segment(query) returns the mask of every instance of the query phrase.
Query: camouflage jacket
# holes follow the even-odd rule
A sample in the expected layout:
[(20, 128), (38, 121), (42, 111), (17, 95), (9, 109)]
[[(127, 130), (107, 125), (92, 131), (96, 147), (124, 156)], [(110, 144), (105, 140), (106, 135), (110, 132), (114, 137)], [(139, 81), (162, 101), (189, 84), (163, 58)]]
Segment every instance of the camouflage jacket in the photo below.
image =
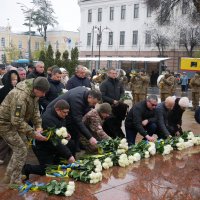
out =
[(133, 93), (138, 94), (146, 94), (147, 92), (147, 90), (149, 85), (150, 79), (148, 75), (140, 75), (138, 74), (134, 76), (131, 79), (131, 89)]
[(94, 137), (98, 140), (106, 139), (110, 138), (104, 131), (102, 127), (103, 122), (97, 110), (95, 109), (93, 109), (87, 113), (83, 118), (83, 121), (84, 123), (87, 127), (92, 133), (93, 137)]
[(172, 92), (175, 81), (174, 80), (174, 76), (168, 74), (164, 74), (166, 75), (160, 80), (159, 84), (160, 92), (163, 93), (167, 93), (171, 94), (171, 92)]
[(35, 129), (40, 128), (41, 128), (41, 120), (39, 110), (38, 100), (39, 98), (34, 96), (33, 91), (33, 80), (35, 79), (28, 79), (26, 80), (18, 83), (16, 87), (12, 90), (9, 93), (4, 100), (0, 106), (0, 129), (4, 131), (6, 134), (6, 131), (11, 129), (12, 128), (20, 133), (22, 133), (30, 136), (33, 137), (34, 131), (33, 133), (33, 128), (27, 123), (31, 120), (35, 128)]
[(192, 92), (200, 92), (200, 75), (196, 75), (190, 80), (190, 84), (189, 84), (192, 90)]

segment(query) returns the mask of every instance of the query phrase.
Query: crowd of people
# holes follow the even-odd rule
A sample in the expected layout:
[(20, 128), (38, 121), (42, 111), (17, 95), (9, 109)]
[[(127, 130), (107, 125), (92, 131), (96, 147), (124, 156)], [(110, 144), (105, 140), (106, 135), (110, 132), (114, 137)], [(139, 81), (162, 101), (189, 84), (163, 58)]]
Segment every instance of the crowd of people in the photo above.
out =
[[(133, 104), (131, 108), (124, 102), (125, 89), (123, 83), (118, 76), (118, 71), (114, 68), (107, 69), (107, 77), (96, 90), (91, 78), (95, 74), (82, 65), (78, 65), (75, 70), (75, 74), (70, 78), (66, 69), (55, 66), (48, 68), (46, 74), (44, 63), (40, 61), (34, 66), (29, 66), (28, 72), (23, 68), (15, 68), (9, 65), (3, 74), (1, 68), (1, 81), (3, 86), (0, 91), (0, 164), (3, 164), (6, 157), (11, 152), (12, 155), (10, 159), (2, 182), (6, 184), (21, 183), (21, 173), (28, 179), (30, 174), (45, 175), (45, 168), (49, 165), (60, 163), (60, 158), (64, 158), (66, 162), (71, 163), (75, 162), (77, 153), (83, 148), (86, 152), (95, 153), (98, 147), (97, 143), (102, 140), (119, 137), (122, 138), (126, 137), (129, 145), (135, 145), (137, 134), (140, 134), (144, 140), (154, 141), (158, 138), (166, 138), (170, 136), (178, 135), (182, 134), (182, 116), (186, 108), (190, 106), (188, 97), (175, 98), (174, 96), (176, 82), (173, 77), (172, 73), (168, 72), (162, 77), (159, 83), (161, 100), (159, 104), (157, 95), (147, 95), (147, 91), (150, 79), (143, 69), (139, 72), (132, 75), (130, 82), (130, 87), (132, 91), (133, 100)], [(65, 145), (59, 142), (56, 146), (43, 135), (43, 131), (49, 128), (60, 128), (65, 126), (69, 134), (67, 138), (69, 142)], [(194, 79), (191, 79), (190, 83), (193, 88), (192, 93), (196, 100), (193, 105), (196, 110), (195, 118), (198, 123), (200, 122), (200, 110), (198, 107), (197, 99), (200, 92), (200, 74), (196, 73)], [(36, 143), (31, 147), (39, 162), (38, 166), (26, 163), (28, 152), (27, 139), (34, 138)], [(183, 86), (188, 82), (183, 76)], [(125, 125), (125, 133), (122, 129), (123, 120)]]

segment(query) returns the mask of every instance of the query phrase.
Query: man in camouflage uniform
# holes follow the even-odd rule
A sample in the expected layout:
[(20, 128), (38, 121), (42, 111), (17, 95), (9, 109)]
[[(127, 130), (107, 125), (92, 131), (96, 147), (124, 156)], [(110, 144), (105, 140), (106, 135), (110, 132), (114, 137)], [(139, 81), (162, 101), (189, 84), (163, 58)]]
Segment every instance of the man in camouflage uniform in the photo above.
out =
[(194, 76), (190, 81), (190, 84), (189, 84), (191, 88), (192, 92), (192, 100), (193, 110), (196, 110), (199, 104), (200, 92), (200, 72), (196, 72)]
[[(49, 84), (46, 78), (42, 77), (37, 77), (39, 78), (26, 80), (19, 83), (6, 97), (0, 106), (0, 136), (5, 140), (12, 150), (13, 154), (7, 167), (5, 175), (2, 182), (6, 184), (20, 183), (20, 179), (22, 168), (25, 163), (28, 152), (25, 139), (25, 135), (42, 141), (46, 141), (46, 137), (41, 135), (42, 128), (41, 127), (41, 120), (39, 112), (38, 99), (46, 94), (45, 93), (49, 88)], [(31, 120), (34, 126), (35, 130), (27, 123)]]
[(131, 85), (132, 94), (133, 98), (133, 105), (137, 104), (136, 103), (146, 99), (148, 86), (149, 86), (150, 78), (147, 74), (146, 75), (144, 69), (141, 69), (140, 72), (133, 75), (130, 81), (131, 82), (130, 86)]
[[(100, 141), (104, 139), (108, 139), (110, 138), (104, 131), (102, 127), (102, 126), (104, 119), (108, 118), (111, 113), (111, 107), (109, 103), (104, 103), (98, 106), (100, 107), (97, 109), (93, 109), (86, 114), (85, 115), (83, 118), (83, 121), (86, 126), (91, 132), (93, 137), (96, 138), (97, 141)], [(97, 147), (90, 144), (88, 140), (87, 140), (82, 134), (80, 138), (81, 142), (86, 149), (87, 151), (91, 152), (98, 149), (97, 148)]]
[(160, 93), (161, 102), (165, 101), (165, 100), (168, 96), (172, 96), (173, 94), (174, 78), (175, 77), (171, 74), (169, 73), (171, 72), (167, 71), (163, 78), (162, 77), (159, 83)]

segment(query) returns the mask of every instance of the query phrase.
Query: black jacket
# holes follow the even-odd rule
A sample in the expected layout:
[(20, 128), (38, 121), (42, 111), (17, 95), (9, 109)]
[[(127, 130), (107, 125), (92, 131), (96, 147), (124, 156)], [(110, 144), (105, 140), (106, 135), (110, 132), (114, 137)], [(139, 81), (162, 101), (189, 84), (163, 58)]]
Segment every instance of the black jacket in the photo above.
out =
[(171, 126), (175, 126), (179, 124), (181, 127), (182, 123), (182, 117), (184, 110), (182, 109), (181, 108), (178, 103), (179, 103), (180, 98), (176, 98), (174, 107), (173, 108), (170, 112), (169, 110), (168, 117), (168, 124)]
[(102, 96), (103, 102), (107, 102), (111, 104), (113, 104), (113, 101), (116, 100), (118, 101), (124, 94), (124, 89), (122, 85), (118, 79), (113, 79), (108, 77), (105, 81), (104, 80), (100, 86), (100, 90), (102, 94)]
[(78, 76), (74, 75), (68, 80), (68, 81), (66, 85), (66, 89), (69, 90), (70, 90), (76, 87), (80, 86), (84, 86), (90, 88), (91, 88), (90, 80), (86, 77), (84, 78), (79, 78)]
[(45, 109), (46, 109), (47, 105), (52, 101), (58, 97), (58, 96), (62, 94), (62, 89), (64, 89), (64, 87), (63, 83), (59, 82), (61, 81), (57, 81), (50, 79), (48, 79), (50, 86), (49, 90), (48, 91), (45, 95), (45, 97), (41, 97), (39, 101), (41, 106)]
[[(42, 116), (42, 126), (45, 131), (48, 128), (58, 128), (65, 127), (66, 125), (66, 119), (63, 119), (58, 116), (54, 108), (52, 108), (47, 111), (46, 110)], [(68, 159), (69, 158), (73, 155), (72, 154), (68, 147), (64, 145), (60, 142), (59, 142), (57, 146), (53, 146), (53, 144), (49, 141), (45, 142), (41, 141), (36, 141), (36, 145), (38, 149), (43, 149), (46, 151), (50, 151), (55, 150), (55, 152), (53, 153), (61, 155)]]
[(46, 77), (46, 74), (44, 73), (39, 73), (35, 70), (32, 71), (32, 72), (27, 75), (27, 79), (35, 78), (40, 77)]
[(70, 90), (66, 93), (62, 95), (61, 95), (49, 104), (46, 109), (48, 109), (47, 110), (52, 108), (58, 100), (62, 99), (66, 100), (69, 104), (70, 106), (70, 110), (69, 117), (73, 118), (72, 119), (72, 123), (74, 123), (81, 133), (88, 139), (90, 139), (92, 136), (90, 132), (82, 121), (83, 116), (91, 109), (89, 105), (88, 104), (87, 97), (88, 99), (88, 89), (84, 87), (77, 87), (75, 88)]
[(158, 104), (155, 111), (156, 115), (157, 124), (158, 128), (158, 133), (161, 137), (165, 138), (170, 135), (170, 133), (168, 129), (169, 124), (168, 123), (168, 115), (169, 111), (165, 106), (165, 102), (162, 102)]
[(142, 121), (148, 118), (149, 122), (156, 122), (155, 111), (156, 110), (152, 110), (148, 109), (147, 105), (146, 104), (146, 100), (145, 100), (138, 103), (134, 106), (131, 109), (128, 113), (128, 114), (125, 120), (125, 126), (126, 128), (135, 129), (143, 136), (145, 137), (148, 134), (142, 125)]
[(4, 99), (10, 91), (14, 88), (12, 84), (11, 83), (11, 76), (12, 74), (16, 74), (17, 76), (17, 82), (20, 82), (20, 78), (16, 70), (12, 70), (8, 72), (3, 76), (5, 76), (4, 83), (3, 89), (2, 87), (0, 90), (0, 105)]

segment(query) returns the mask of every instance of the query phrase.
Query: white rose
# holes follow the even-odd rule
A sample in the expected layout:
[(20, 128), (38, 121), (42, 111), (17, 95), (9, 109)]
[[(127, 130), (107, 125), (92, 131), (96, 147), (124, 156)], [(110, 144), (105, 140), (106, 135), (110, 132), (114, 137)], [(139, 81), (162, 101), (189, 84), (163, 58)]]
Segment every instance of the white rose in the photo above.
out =
[(63, 134), (62, 133), (58, 128), (56, 131), (56, 135), (58, 135), (59, 137)]
[(72, 194), (72, 192), (70, 191), (66, 191), (65, 194), (65, 196), (71, 196)]
[(183, 143), (184, 141), (185, 140), (180, 137), (179, 140), (178, 138), (179, 143)]
[(98, 165), (102, 163), (97, 159), (94, 160), (94, 165)]
[(66, 132), (62, 132), (62, 135), (65, 139), (68, 135), (68, 133)]
[(67, 188), (68, 191), (74, 192), (74, 188), (75, 190), (74, 186), (70, 185), (68, 185)]
[(104, 162), (102, 165), (103, 168), (105, 169), (109, 169), (109, 167), (108, 163)]
[(108, 163), (112, 162), (111, 158), (109, 157), (108, 157), (104, 160), (107, 164)]
[(124, 138), (119, 142), (122, 144), (128, 143), (127, 142), (126, 138)]
[(112, 167), (113, 166), (113, 162), (109, 162), (111, 163), (108, 163), (109, 167)]
[(75, 188), (75, 184), (74, 181), (69, 181), (68, 185), (74, 186)]
[(145, 158), (149, 158), (150, 156), (149, 152), (147, 151), (145, 151)]
[(64, 145), (68, 144), (68, 140), (64, 139), (63, 140), (62, 138), (61, 143)]

